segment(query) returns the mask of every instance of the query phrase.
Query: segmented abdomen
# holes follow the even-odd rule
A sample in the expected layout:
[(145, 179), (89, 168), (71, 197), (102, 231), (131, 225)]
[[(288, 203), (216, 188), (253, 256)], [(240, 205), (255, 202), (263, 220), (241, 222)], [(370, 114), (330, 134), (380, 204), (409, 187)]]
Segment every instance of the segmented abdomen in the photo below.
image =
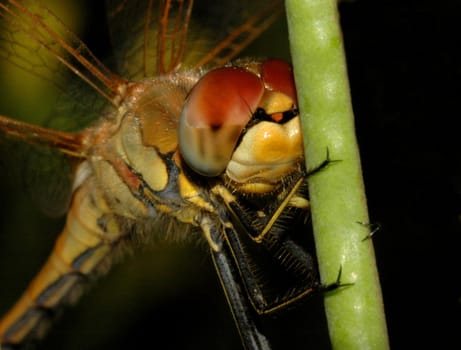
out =
[(92, 179), (88, 179), (74, 194), (72, 205), (68, 212), (66, 224), (62, 232), (58, 238), (52, 252), (47, 261), (28, 287), (24, 294), (14, 306), (0, 321), (0, 339), (1, 349), (6, 350), (8, 346), (36, 340), (42, 336), (57, 310), (63, 305), (75, 300), (81, 293), (82, 287), (89, 276), (106, 268), (110, 262), (109, 258), (115, 247), (123, 235), (122, 226), (115, 215), (111, 214), (104, 198), (94, 185)]

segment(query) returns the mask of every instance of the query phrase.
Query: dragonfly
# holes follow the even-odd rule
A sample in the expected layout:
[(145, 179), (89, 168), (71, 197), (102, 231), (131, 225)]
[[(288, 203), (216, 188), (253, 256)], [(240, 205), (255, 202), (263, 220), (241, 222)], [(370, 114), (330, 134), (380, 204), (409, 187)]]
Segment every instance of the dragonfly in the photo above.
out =
[[(270, 349), (271, 345), (261, 326), (260, 318), (287, 308), (322, 289), (313, 258), (306, 248), (304, 234), (293, 231), (295, 223), (308, 224), (309, 204), (306, 179), (310, 173), (305, 169), (296, 92), (291, 65), (278, 59), (234, 59), (244, 48), (270, 26), (283, 10), (283, 1), (232, 1), (229, 7), (214, 2), (185, 0), (142, 1), (108, 0), (108, 19), (112, 25), (110, 34), (114, 44), (114, 64), (105, 65), (50, 11), (35, 2), (2, 0), (0, 6), (2, 57), (37, 75), (72, 73), (77, 79), (74, 89), (63, 87), (63, 99), (78, 102), (59, 112), (72, 121), (89, 119), (86, 126), (76, 131), (64, 131), (23, 122), (0, 115), (0, 133), (4, 139), (55, 151), (68, 164), (72, 177), (67, 193), (66, 220), (48, 259), (18, 301), (0, 320), (0, 339), (3, 350), (39, 341), (43, 337), (54, 314), (81, 294), (82, 284), (107, 270), (114, 258), (134, 240), (172, 230), (183, 235), (200, 237), (205, 241), (245, 349)], [(80, 98), (82, 91), (91, 93), (91, 98)], [(38, 64), (30, 56), (38, 56)], [(25, 36), (30, 44), (22, 43)]]

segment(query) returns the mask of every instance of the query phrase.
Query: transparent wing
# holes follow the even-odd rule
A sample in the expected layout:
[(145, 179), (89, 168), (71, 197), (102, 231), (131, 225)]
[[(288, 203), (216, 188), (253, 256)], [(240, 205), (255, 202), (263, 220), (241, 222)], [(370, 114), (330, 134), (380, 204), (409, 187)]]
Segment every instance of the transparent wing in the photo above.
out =
[(108, 0), (110, 31), (115, 48), (118, 71), (122, 76), (137, 79), (167, 73), (183, 67), (199, 67), (206, 64), (223, 65), (233, 58), (273, 22), (283, 12), (283, 1), (279, 0), (264, 1), (260, 0), (232, 0), (216, 1), (204, 0), (146, 1)]
[[(34, 89), (33, 77), (37, 76), (42, 80), (48, 81), (60, 90), (63, 96), (69, 96), (68, 78), (72, 73), (80, 77), (83, 85), (93, 92), (93, 97), (74, 99), (67, 97), (61, 98), (76, 101), (71, 105), (63, 104), (52, 112), (55, 127), (62, 130), (76, 130), (95, 116), (89, 112), (99, 101), (99, 105), (111, 103), (115, 97), (117, 87), (124, 81), (109, 72), (91, 53), (86, 46), (47, 9), (43, 7), (36, 1), (0, 1), (0, 60), (7, 63), (0, 67), (6, 90), (18, 79), (27, 80), (25, 95)], [(0, 116), (0, 154), (5, 171), (16, 184), (27, 191), (33, 199), (47, 214), (58, 215), (65, 211), (71, 194), (72, 172), (72, 163), (62, 152), (74, 156), (79, 153), (80, 143), (77, 137), (71, 134), (57, 132), (6, 118)], [(24, 110), (22, 118), (32, 118), (40, 113), (40, 106), (36, 109)], [(18, 75), (7, 81), (7, 76), (15, 73), (14, 66), (18, 67), (29, 74)], [(87, 102), (93, 98), (92, 107), (76, 108), (83, 101)], [(7, 101), (2, 101), (1, 113), (8, 112)], [(19, 100), (15, 103), (20, 105), (24, 101)], [(83, 122), (81, 116), (85, 116), (87, 120)], [(37, 147), (42, 144), (48, 147)], [(81, 113), (75, 113), (78, 108)]]
[[(63, 66), (79, 77), (109, 101), (114, 103), (120, 87), (125, 81), (106, 68), (89, 50), (86, 45), (71, 32), (53, 13), (36, 1), (25, 1), (5, 0), (0, 3), (1, 32), (0, 43), (2, 47), (0, 58), (5, 59), (29, 72), (47, 79), (53, 79), (54, 83), (58, 84), (55, 79), (61, 74)], [(65, 86), (59, 86), (65, 91)]]
[[(258, 1), (244, 0), (237, 1), (227, 0), (227, 1), (218, 3), (225, 5), (220, 7), (217, 2), (209, 1), (203, 1), (202, 6), (197, 6), (197, 14), (198, 22), (204, 24), (203, 30), (207, 29), (207, 41), (201, 54), (199, 61), (190, 60), (191, 64), (197, 67), (210, 64), (214, 66), (222, 66), (235, 57), (272, 24), (284, 11), (283, 0)], [(218, 31), (213, 31), (215, 27)]]
[[(57, 130), (78, 130), (100, 115), (104, 106), (117, 104), (121, 84), (125, 84), (125, 80), (114, 74), (95, 57), (81, 40), (75, 35), (49, 10), (36, 1), (1, 0), (0, 5), (0, 59), (7, 62), (10, 66), (3, 66), (2, 71), (8, 75), (15, 65), (32, 76), (24, 75), (23, 79), (32, 81), (29, 88), (33, 89), (33, 76), (49, 81), (62, 92), (58, 105), (51, 113), (46, 124)], [(1, 151), (5, 161), (8, 155), (14, 155), (15, 162), (7, 163), (13, 178), (22, 178), (20, 186), (25, 188), (46, 212), (58, 214), (65, 209), (70, 195), (72, 166), (67, 155), (78, 156), (81, 146), (77, 135), (62, 133), (3, 118), (0, 118), (0, 141)], [(31, 116), (40, 114), (39, 110), (28, 110), (27, 115)], [(69, 84), (71, 74), (78, 77), (75, 84)], [(39, 145), (44, 145), (48, 147), (31, 147), (23, 142)], [(14, 111), (14, 107), (7, 110)]]

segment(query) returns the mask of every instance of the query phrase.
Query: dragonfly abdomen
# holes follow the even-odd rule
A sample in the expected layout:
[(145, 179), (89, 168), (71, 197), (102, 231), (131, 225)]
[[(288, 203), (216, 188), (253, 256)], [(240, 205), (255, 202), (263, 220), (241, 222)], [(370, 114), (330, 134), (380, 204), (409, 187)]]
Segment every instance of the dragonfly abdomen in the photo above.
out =
[(57, 240), (53, 250), (45, 264), (30, 284), (25, 292), (15, 305), (4, 317), (0, 322), (0, 342), (2, 350), (8, 346), (37, 340), (42, 337), (54, 315), (62, 306), (71, 302), (79, 297), (85, 284), (89, 277), (102, 270), (106, 270), (113, 251), (123, 237), (122, 226), (116, 217), (108, 211), (103, 197), (93, 189), (93, 182), (90, 178), (74, 194), (73, 202), (68, 214), (66, 224)]

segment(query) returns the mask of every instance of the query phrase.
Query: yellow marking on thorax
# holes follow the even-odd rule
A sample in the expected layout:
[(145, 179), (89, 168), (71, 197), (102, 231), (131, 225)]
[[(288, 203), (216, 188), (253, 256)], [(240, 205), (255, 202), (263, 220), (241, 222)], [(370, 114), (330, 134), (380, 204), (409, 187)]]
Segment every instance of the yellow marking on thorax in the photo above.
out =
[[(180, 171), (178, 178), (178, 184), (180, 196), (186, 201), (193, 204), (202, 209), (209, 212), (213, 212), (215, 209), (213, 205), (202, 196), (203, 191), (196, 185), (189, 180), (183, 171)], [(174, 156), (174, 160), (177, 165), (181, 170), (184, 165), (178, 151), (177, 151)]]
[(133, 197), (133, 195), (129, 188), (116, 171), (111, 163), (105, 160), (101, 160), (94, 163), (94, 168), (101, 187), (103, 188), (103, 192), (108, 194), (107, 199), (113, 211), (118, 214), (125, 217), (134, 219), (139, 218), (146, 217), (148, 210), (144, 204), (137, 199)]
[(167, 166), (164, 161), (160, 156), (156, 148), (152, 146), (147, 146), (142, 143), (142, 140), (139, 121), (132, 113), (124, 118), (120, 132), (121, 151), (125, 154), (128, 162), (133, 169), (138, 173), (142, 175), (142, 177), (152, 190), (156, 191), (160, 191), (164, 190), (168, 183), (168, 171)]

